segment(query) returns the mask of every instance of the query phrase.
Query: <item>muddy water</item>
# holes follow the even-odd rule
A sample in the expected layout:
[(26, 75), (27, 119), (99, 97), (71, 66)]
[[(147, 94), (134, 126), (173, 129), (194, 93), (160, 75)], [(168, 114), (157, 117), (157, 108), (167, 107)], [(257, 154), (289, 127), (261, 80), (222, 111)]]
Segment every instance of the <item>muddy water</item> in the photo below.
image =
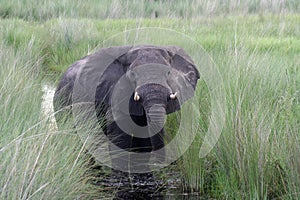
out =
[[(193, 194), (182, 193), (180, 187), (180, 179), (175, 171), (167, 170), (166, 172), (162, 172), (165, 177), (169, 177), (163, 180), (156, 177), (160, 176), (144, 175), (131, 175), (129, 176), (125, 174), (114, 175), (114, 173), (111, 175), (107, 175), (103, 174), (102, 176), (96, 184), (104, 188), (104, 191), (113, 191), (111, 194), (107, 193), (108, 199), (125, 200), (153, 199), (156, 200), (190, 200), (207, 199), (202, 197), (200, 197), (197, 193)], [(53, 102), (53, 98), (55, 89), (51, 84), (44, 84), (42, 87), (43, 95), (42, 97), (43, 99), (41, 107), (42, 107), (42, 113), (45, 118), (48, 118), (50, 128), (56, 130), (57, 128), (54, 116)]]
[(107, 198), (109, 199), (120, 200), (138, 200), (143, 199), (166, 200), (187, 200), (206, 199), (200, 197), (199, 194), (195, 193), (194, 194), (182, 193), (180, 187), (180, 180), (173, 170), (168, 171), (170, 172), (162, 172), (164, 173), (168, 173), (163, 176), (168, 177), (166, 181), (159, 178), (159, 176), (151, 176), (143, 174), (133, 175), (132, 174), (130, 178), (126, 178), (126, 175), (122, 175), (122, 178), (112, 175), (106, 180), (102, 180), (99, 184), (108, 189), (113, 190), (113, 194)]

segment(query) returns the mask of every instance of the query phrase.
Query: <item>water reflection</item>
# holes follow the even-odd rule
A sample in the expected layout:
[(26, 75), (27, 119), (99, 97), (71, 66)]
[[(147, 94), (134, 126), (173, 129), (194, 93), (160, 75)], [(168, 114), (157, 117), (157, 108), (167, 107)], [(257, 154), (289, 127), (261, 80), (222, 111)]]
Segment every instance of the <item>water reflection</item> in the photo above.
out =
[(156, 191), (151, 191), (151, 189), (147, 188), (144, 189), (138, 188), (134, 189), (123, 189), (117, 192), (114, 198), (114, 200), (152, 200), (163, 200), (164, 198), (164, 197), (160, 192)]
[(138, 200), (149, 199), (160, 200), (164, 199), (162, 191), (165, 187), (162, 182), (156, 179), (152, 173), (138, 174), (131, 174), (123, 172), (117, 170), (113, 170), (113, 172), (108, 179), (104, 180), (106, 186), (109, 186), (115, 188), (119, 188), (115, 192), (114, 198), (112, 199), (119, 200)]
[[(182, 193), (180, 189), (179, 182), (175, 180), (171, 180), (167, 183), (163, 183), (163, 181), (156, 178), (152, 173), (128, 175), (128, 174), (121, 172), (115, 173), (106, 181), (110, 181), (109, 185), (115, 188), (120, 188), (116, 191), (115, 189), (115, 194), (113, 198), (115, 200), (194, 200), (205, 199), (207, 198), (200, 197), (197, 193), (193, 194)], [(116, 181), (119, 183), (112, 183)], [(117, 185), (122, 187), (116, 187)]]
[(127, 189), (119, 190), (115, 195), (114, 200), (191, 200), (210, 199), (197, 195), (199, 194), (193, 194), (181, 193), (180, 190), (170, 190), (166, 188), (162, 191), (152, 191), (148, 189), (150, 188), (146, 188), (142, 189), (141, 188), (137, 189)]

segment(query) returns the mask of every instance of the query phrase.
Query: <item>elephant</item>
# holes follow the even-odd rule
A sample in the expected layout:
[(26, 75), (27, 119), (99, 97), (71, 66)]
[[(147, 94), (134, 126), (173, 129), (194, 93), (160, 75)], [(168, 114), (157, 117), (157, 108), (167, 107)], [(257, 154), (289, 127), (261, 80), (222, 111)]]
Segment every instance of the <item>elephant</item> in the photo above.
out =
[[(95, 89), (93, 102), (97, 117), (104, 133), (111, 142), (109, 150), (113, 151), (113, 145), (128, 152), (135, 152), (139, 153), (150, 152), (154, 152), (163, 149), (164, 145), (164, 126), (167, 115), (179, 110), (184, 102), (193, 97), (200, 74), (194, 62), (186, 52), (181, 47), (175, 46), (135, 45), (137, 46), (115, 46), (101, 49), (85, 57), (71, 65), (63, 75), (57, 87), (54, 97), (54, 107), (56, 120), (58, 125), (64, 123), (61, 113), (66, 108), (72, 107), (73, 93), (75, 83), (79, 73), (84, 76), (83, 70), (88, 69), (101, 69), (96, 73), (91, 74), (96, 77), (92, 83)], [(119, 162), (120, 158), (112, 158), (113, 167), (117, 168), (125, 164)], [(67, 109), (68, 115), (72, 117), (72, 109)], [(145, 158), (144, 162), (149, 161), (149, 158)]]

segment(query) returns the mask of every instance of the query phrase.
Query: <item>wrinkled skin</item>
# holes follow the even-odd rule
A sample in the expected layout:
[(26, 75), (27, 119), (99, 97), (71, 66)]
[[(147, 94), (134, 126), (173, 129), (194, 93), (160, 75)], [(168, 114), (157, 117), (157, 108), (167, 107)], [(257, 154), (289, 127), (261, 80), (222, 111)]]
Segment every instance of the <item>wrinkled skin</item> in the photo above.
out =
[[(114, 47), (101, 50), (78, 61), (67, 70), (60, 81), (55, 94), (54, 101), (55, 112), (72, 104), (72, 92), (76, 76), (86, 59), (95, 60), (95, 67), (99, 67), (103, 58), (102, 53), (125, 49), (125, 53), (116, 58), (105, 70), (103, 74), (99, 76), (95, 97), (95, 106), (98, 119), (106, 122), (101, 124), (104, 132), (113, 143), (119, 147), (128, 151), (143, 152), (149, 152), (158, 150), (164, 147), (164, 143), (163, 139), (164, 131), (163, 127), (165, 120), (167, 114), (174, 112), (180, 109), (180, 105), (192, 96), (198, 80), (200, 76), (192, 60), (180, 47), (166, 46), (139, 46), (135, 47)], [(147, 134), (152, 137), (144, 138), (135, 137), (135, 133), (129, 134), (125, 133), (118, 125), (111, 114), (111, 103), (112, 93), (117, 82), (124, 74), (132, 90), (130, 99), (127, 103), (131, 119), (139, 126), (143, 127), (148, 126)], [(62, 123), (60, 116), (61, 112), (57, 112), (56, 117), (58, 124)], [(149, 65), (150, 64), (146, 73), (141, 66)], [(117, 157), (112, 159), (114, 165), (118, 165)], [(188, 91), (186, 85), (189, 85), (192, 91)], [(67, 111), (71, 115), (71, 109)], [(157, 69), (156, 64), (160, 66)]]

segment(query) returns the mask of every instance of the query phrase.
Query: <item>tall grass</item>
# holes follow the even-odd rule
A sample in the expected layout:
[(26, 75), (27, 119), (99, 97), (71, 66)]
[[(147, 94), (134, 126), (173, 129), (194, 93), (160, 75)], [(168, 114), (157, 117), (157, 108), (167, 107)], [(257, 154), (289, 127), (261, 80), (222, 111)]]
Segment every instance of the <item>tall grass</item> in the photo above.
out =
[[(215, 151), (217, 161), (223, 164), (217, 178), (220, 185), (224, 188), (224, 192), (228, 192), (232, 189), (240, 191), (229, 197), (239, 196), (239, 198), (262, 199), (279, 197), (286, 193), (286, 177), (284, 177), (285, 169), (281, 160), (289, 154), (288, 148), (283, 151), (287, 153), (282, 158), (274, 157), (280, 152), (277, 152), (283, 141), (287, 132), (278, 131), (278, 126), (285, 126), (286, 122), (277, 119), (282, 114), (278, 109), (278, 104), (286, 88), (285, 73), (286, 69), (282, 67), (282, 63), (275, 56), (268, 53), (260, 54), (254, 51), (249, 53), (242, 47), (235, 47), (234, 51), (227, 51), (234, 59), (227, 61), (223, 61), (229, 71), (228, 78), (224, 80), (228, 85), (228, 104), (226, 120), (226, 125), (223, 130), (223, 134)], [(297, 126), (292, 122), (288, 122), (291, 126)], [(293, 133), (296, 138), (297, 132)]]
[(82, 144), (77, 135), (67, 131), (58, 131), (48, 124), (52, 123), (47, 116), (43, 115), (41, 107), (42, 96), (40, 71), (43, 58), (40, 53), (41, 43), (38, 39), (31, 37), (15, 49), (3, 39), (0, 45), (0, 113), (0, 177), (0, 199), (73, 199), (86, 196), (87, 198), (93, 196), (98, 190), (89, 184), (90, 179), (87, 172), (88, 168), (86, 163), (89, 159), (82, 150)]
[(2, 0), (0, 6), (0, 16), (3, 18), (20, 18), (30, 20), (44, 21), (53, 18), (61, 17), (74, 18), (92, 18), (96, 19), (115, 18), (139, 18), (144, 17), (148, 18), (161, 17), (172, 17), (191, 18), (204, 16), (206, 17), (234, 15), (261, 14), (259, 15), (270, 14), (280, 15), (287, 13), (297, 13), (300, 9), (300, 3), (296, 0), (254, 0), (235, 1), (233, 0), (156, 0), (141, 1), (133, 0), (104, 0), (100, 1), (94, 0), (80, 0), (75, 2), (71, 0), (57, 0), (53, 1), (49, 0), (37, 2), (33, 0), (16, 0), (6, 1)]
[[(199, 191), (205, 194), (209, 193), (218, 198), (235, 199), (271, 199), (275, 198), (296, 199), (300, 198), (299, 187), (300, 179), (298, 154), (300, 155), (299, 147), (295, 143), (299, 142), (300, 111), (299, 100), (299, 79), (300, 75), (299, 70), (296, 66), (299, 61), (296, 54), (279, 54), (271, 48), (263, 52), (257, 48), (253, 50), (246, 48), (247, 32), (238, 36), (240, 41), (234, 40), (228, 43), (228, 47), (217, 53), (213, 53), (213, 57), (219, 68), (223, 77), (223, 81), (226, 91), (226, 121), (219, 141), (208, 157), (201, 159), (194, 157), (203, 140), (198, 140), (182, 158), (183, 165), (182, 169), (186, 185), (186, 189)], [(200, 135), (204, 134), (200, 131)]]
[[(191, 147), (178, 162), (178, 169), (181, 175), (184, 190), (197, 192), (221, 199), (270, 199), (274, 198), (293, 199), (300, 199), (300, 163), (299, 156), (300, 100), (299, 93), (300, 83), (299, 56), (300, 48), (298, 20), (300, 16), (288, 14), (284, 16), (265, 16), (259, 15), (244, 17), (181, 19), (135, 20), (129, 19), (109, 20), (56, 18), (43, 22), (27, 22), (17, 19), (9, 19), (1, 20), (0, 71), (0, 131), (0, 197), (4, 199), (42, 199), (55, 198), (59, 199), (92, 198), (97, 191), (89, 182), (91, 178), (86, 172), (89, 157), (83, 153), (82, 143), (71, 130), (59, 131), (49, 128), (49, 122), (41, 113), (41, 79), (46, 77), (55, 82), (59, 77), (57, 72), (63, 71), (76, 60), (91, 52), (108, 37), (122, 31), (138, 27), (155, 27), (171, 28), (185, 33), (194, 38), (210, 53), (220, 72), (226, 93), (226, 114), (225, 125), (218, 143), (209, 155), (201, 160), (198, 156), (200, 147), (207, 129), (210, 115), (210, 98), (208, 89), (203, 81), (199, 82), (197, 96), (200, 100), (201, 114), (199, 134)], [(97, 8), (98, 2), (89, 1), (84, 6), (63, 0), (56, 4), (46, 1), (32, 14), (33, 6), (18, 8), (19, 4), (9, 9), (7, 17), (21, 17), (32, 20), (43, 20), (57, 16), (101, 18)], [(296, 1), (284, 1), (284, 10), (297, 11), (299, 6)], [(201, 1), (215, 12), (221, 1)], [(127, 16), (120, 14), (116, 6), (114, 11), (109, 12), (110, 17), (134, 17), (134, 13)], [(235, 4), (231, 1), (225, 1), (229, 8), (236, 6), (243, 10), (243, 3)], [(127, 9), (132, 6), (144, 6), (148, 3), (139, 4), (135, 1), (123, 1), (128, 3)], [(164, 6), (170, 1), (148, 1), (154, 5)], [(270, 1), (255, 1), (254, 6), (271, 5)], [(177, 8), (185, 7), (187, 2), (178, 3)], [(13, 6), (8, 3), (1, 4), (0, 8)], [(78, 12), (87, 9), (83, 6), (91, 7), (90, 12)], [(187, 16), (186, 10), (174, 10)], [(197, 4), (190, 8), (198, 12)], [(105, 9), (110, 5), (104, 3), (101, 8)], [(25, 5), (31, 1), (20, 1)], [(279, 5), (272, 4), (277, 10)], [(244, 0), (248, 6), (252, 3)], [(171, 12), (164, 16), (172, 16)]]

